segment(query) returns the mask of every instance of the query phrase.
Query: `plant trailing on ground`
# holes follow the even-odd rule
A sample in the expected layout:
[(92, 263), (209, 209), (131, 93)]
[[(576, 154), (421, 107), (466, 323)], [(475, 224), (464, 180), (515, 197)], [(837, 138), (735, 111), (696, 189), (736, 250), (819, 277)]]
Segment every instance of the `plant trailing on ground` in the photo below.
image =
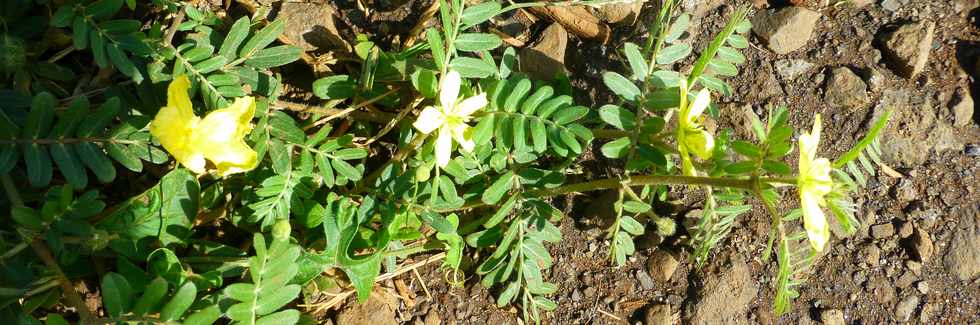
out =
[[(570, 89), (558, 80), (533, 80), (521, 73), (515, 50), (481, 28), (492, 16), (543, 3), (519, 3), (504, 7), (494, 1), (465, 6), (462, 0), (439, 0), (438, 25), (419, 34), (423, 42), (391, 51), (360, 37), (346, 60), (348, 73), (323, 76), (312, 83), (312, 93), (326, 103), (317, 108), (278, 99), (282, 82), (275, 69), (303, 57), (299, 47), (280, 43), (285, 22), (265, 20), (262, 8), (253, 17), (223, 18), (193, 4), (170, 1), (21, 1), (4, 3), (0, 66), (0, 178), (11, 220), (0, 227), (0, 318), (27, 324), (43, 319), (49, 324), (146, 322), (292, 324), (308, 316), (290, 302), (318, 293), (321, 284), (338, 283), (365, 301), (377, 280), (396, 273), (403, 260), (427, 254), (455, 279), (472, 273), (495, 292), (497, 305), (518, 304), (525, 319), (539, 321), (558, 304), (549, 298), (559, 287), (546, 279), (553, 261), (548, 247), (563, 240), (558, 226), (565, 215), (548, 200), (557, 195), (604, 190), (615, 191), (614, 219), (607, 228), (610, 264), (621, 267), (635, 250), (634, 238), (652, 230), (662, 237), (686, 234), (693, 262), (702, 266), (755, 201), (773, 218), (765, 259), (776, 253), (776, 312), (786, 312), (811, 263), (829, 240), (827, 210), (848, 233), (857, 229), (851, 193), (866, 185), (867, 174), (891, 170), (881, 162), (877, 139), (889, 116), (879, 119), (861, 142), (834, 162), (820, 156), (820, 119), (795, 142), (786, 107), (769, 108), (765, 119), (749, 113), (754, 139), (734, 139), (727, 130), (714, 135), (703, 122), (721, 114), (711, 99), (732, 94), (724, 78), (737, 75), (750, 26), (747, 9), (736, 10), (722, 31), (704, 49), (694, 49), (685, 37), (691, 17), (677, 13), (675, 0), (659, 2), (643, 46), (626, 42), (619, 53), (626, 72), (604, 71), (601, 79), (618, 100), (595, 109), (575, 104)], [(600, 179), (570, 184), (565, 177), (593, 143), (616, 166)], [(673, 193), (700, 196), (701, 212), (688, 228), (656, 209)], [(78, 282), (98, 283), (102, 311), (90, 310), (75, 287)], [(600, 5), (611, 1), (570, 1), (547, 5)], [(783, 161), (796, 150), (799, 154), (797, 170)], [(87, 67), (68, 64), (68, 60), (95, 62)], [(802, 209), (779, 210), (794, 200)], [(680, 67), (697, 51), (690, 70)]]

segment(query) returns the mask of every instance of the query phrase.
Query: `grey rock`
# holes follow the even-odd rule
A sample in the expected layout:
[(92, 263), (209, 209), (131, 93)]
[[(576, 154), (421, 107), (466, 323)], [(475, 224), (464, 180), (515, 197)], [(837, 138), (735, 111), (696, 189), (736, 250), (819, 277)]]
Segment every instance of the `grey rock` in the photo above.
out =
[(960, 127), (968, 125), (973, 122), (973, 118), (975, 109), (975, 104), (973, 99), (968, 90), (963, 88), (958, 89), (956, 98), (952, 101), (950, 105), (954, 118), (954, 126)]
[(671, 313), (670, 306), (665, 304), (658, 304), (648, 308), (645, 314), (644, 323), (646, 325), (672, 325), (672, 317)]
[(963, 149), (962, 137), (958, 136), (952, 127), (937, 120), (936, 115), (929, 96), (914, 95), (908, 91), (901, 89), (888, 89), (883, 92), (880, 100), (875, 108), (874, 117), (869, 121), (876, 121), (887, 110), (892, 110), (893, 114), (891, 121), (880, 138), (882, 154), (881, 158), (892, 167), (906, 167), (910, 168), (920, 165), (930, 158), (941, 152), (951, 150), (958, 151)]
[(874, 0), (851, 0), (846, 3), (856, 8), (862, 8), (874, 3)]
[(896, 185), (892, 190), (893, 197), (901, 202), (908, 202), (914, 200), (917, 194), (914, 181), (908, 178), (903, 178)]
[(890, 237), (895, 235), (895, 231), (894, 226), (890, 223), (881, 224), (875, 225), (871, 227), (872, 237), (879, 239)]
[(691, 324), (716, 324), (749, 323), (745, 316), (751, 301), (757, 296), (759, 289), (757, 284), (752, 278), (747, 264), (743, 261), (736, 261), (731, 268), (724, 271), (716, 280), (709, 284), (699, 293), (700, 299), (694, 300), (698, 302), (693, 308), (693, 313), (691, 319)]
[(535, 78), (542, 80), (550, 80), (555, 77), (558, 73), (565, 71), (564, 61), (568, 40), (568, 34), (564, 28), (558, 23), (553, 23), (545, 29), (536, 43), (530, 47), (526, 47), (520, 51), (520, 59), (522, 71), (526, 72)]
[(814, 66), (814, 64), (802, 59), (783, 59), (775, 62), (775, 68), (779, 76), (785, 81), (791, 81), (811, 70)]
[(953, 216), (959, 220), (958, 229), (956, 229), (943, 261), (946, 270), (963, 281), (969, 281), (980, 275), (980, 206), (974, 206), (972, 207), (960, 209), (958, 218)]
[(915, 275), (910, 272), (906, 272), (896, 280), (895, 283), (896, 286), (903, 289), (910, 287), (917, 279)]
[(823, 325), (845, 325), (844, 315), (842, 311), (835, 309), (826, 309), (822, 311), (821, 310), (820, 319)]
[(653, 279), (662, 283), (666, 283), (669, 282), (676, 270), (679, 264), (678, 257), (672, 252), (663, 249), (655, 250), (648, 261), (648, 270), (650, 275)]
[(919, 74), (926, 66), (932, 46), (936, 24), (932, 22), (920, 22), (906, 24), (891, 32), (885, 35), (883, 39), (883, 52), (897, 74), (910, 79)]
[(866, 104), (870, 101), (867, 91), (867, 86), (864, 81), (847, 67), (838, 67), (832, 71), (826, 87), (824, 100), (832, 107), (845, 108), (851, 109), (860, 107)]
[(286, 20), (285, 28), (283, 35), (295, 45), (306, 51), (325, 51), (335, 49), (347, 49), (348, 45), (337, 30), (334, 10), (330, 4), (303, 3), (297, 2), (283, 2), (275, 20)]
[(653, 280), (647, 272), (643, 270), (639, 270), (636, 272), (636, 276), (641, 286), (645, 290), (651, 290), (656, 286)]
[(889, 11), (893, 12), (898, 10), (907, 3), (908, 0), (885, 0), (881, 2), (881, 4), (882, 8)]
[(424, 319), (424, 325), (440, 325), (442, 321), (440, 317), (438, 312), (433, 308), (429, 310)]
[(907, 297), (903, 299), (896, 305), (895, 310), (895, 320), (902, 322), (906, 322), (911, 319), (911, 317), (914, 312), (920, 301), (919, 297), (915, 295)]
[(877, 267), (880, 259), (880, 250), (877, 246), (873, 244), (869, 244), (862, 249), (861, 253), (865, 262), (869, 265), (873, 267)]
[(919, 275), (921, 274), (922, 264), (918, 262), (910, 260), (906, 260), (905, 263), (906, 268), (913, 272), (913, 274)]
[(928, 282), (924, 281), (919, 281), (916, 285), (916, 287), (919, 292), (923, 294), (928, 294), (930, 290), (930, 288)]
[(696, 18), (705, 16), (716, 9), (726, 1), (722, 0), (682, 0), (680, 3), (684, 13), (685, 12), (689, 13)]
[(920, 262), (924, 263), (928, 262), (932, 255), (934, 250), (934, 244), (929, 234), (921, 229), (917, 229), (912, 235), (910, 239), (911, 255)]
[(915, 230), (911, 222), (906, 221), (902, 223), (902, 225), (899, 230), (899, 237), (904, 239), (909, 237), (913, 234)]
[(581, 291), (577, 288), (574, 290), (573, 291), (571, 297), (572, 301), (577, 302), (581, 300), (582, 296), (582, 295)]
[(814, 28), (822, 14), (802, 7), (791, 6), (783, 8), (767, 10), (756, 15), (752, 20), (754, 33), (766, 42), (768, 48), (779, 55), (790, 53), (805, 46), (812, 36)]

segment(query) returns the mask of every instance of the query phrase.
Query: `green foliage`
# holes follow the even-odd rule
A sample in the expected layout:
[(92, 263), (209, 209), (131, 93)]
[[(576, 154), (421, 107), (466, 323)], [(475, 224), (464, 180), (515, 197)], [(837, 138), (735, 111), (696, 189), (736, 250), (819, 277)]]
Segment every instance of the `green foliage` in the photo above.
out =
[(258, 30), (252, 31), (253, 22), (246, 16), (235, 21), (225, 35), (205, 25), (198, 26), (197, 33), (190, 35), (187, 41), (176, 46), (167, 45), (154, 55), (154, 60), (147, 66), (151, 79), (155, 82), (167, 81), (178, 75), (187, 74), (200, 91), (207, 108), (212, 109), (228, 106), (228, 99), (247, 95), (246, 84), (254, 93), (273, 97), (278, 91), (279, 85), (278, 80), (265, 70), (270, 68), (284, 65), (297, 60), (301, 54), (301, 49), (292, 45), (269, 46), (283, 33), (285, 21), (275, 21)]
[(295, 262), (301, 253), (301, 248), (295, 245), (290, 244), (288, 238), (274, 238), (268, 247), (262, 234), (256, 233), (252, 242), (256, 255), (248, 259), (248, 271), (251, 283), (241, 282), (230, 285), (223, 290), (224, 295), (237, 302), (227, 309), (226, 315), (237, 324), (294, 324), (298, 322), (300, 314), (298, 310), (293, 309), (279, 310), (297, 297), (301, 288), (299, 284), (288, 284), (298, 272), (298, 267)]
[(86, 96), (75, 98), (64, 110), (57, 108), (56, 99), (49, 93), (42, 93), (34, 97), (25, 121), (17, 121), (5, 112), (0, 111), (0, 173), (10, 172), (22, 158), (32, 187), (45, 187), (52, 181), (54, 167), (58, 169), (67, 181), (77, 189), (85, 189), (89, 182), (89, 170), (101, 184), (115, 180), (117, 172), (112, 159), (133, 172), (140, 172), (143, 167), (142, 160), (160, 164), (168, 159), (166, 153), (151, 144), (149, 134), (144, 129), (148, 120), (144, 118), (131, 118), (114, 126), (110, 126), (123, 110), (121, 101), (116, 98), (111, 99), (94, 109)]
[[(697, 157), (693, 172), (678, 169), (677, 109), (690, 103), (701, 88), (726, 96), (732, 91), (723, 78), (737, 75), (745, 57), (748, 10), (740, 8), (707, 48), (697, 49), (687, 33), (691, 16), (676, 13), (677, 1), (663, 1), (653, 15), (646, 44), (624, 43), (620, 59), (628, 71), (605, 71), (600, 76), (617, 100), (592, 108), (574, 104), (569, 78), (538, 82), (519, 72), (521, 62), (514, 48), (501, 48), (502, 39), (482, 26), (493, 17), (515, 9), (548, 4), (483, 2), (467, 7), (462, 0), (440, 0), (440, 28), (428, 28), (418, 43), (390, 52), (364, 35), (357, 35), (350, 55), (327, 67), (295, 46), (284, 38), (285, 20), (264, 20), (270, 8), (258, 6), (251, 16), (238, 17), (240, 10), (212, 12), (206, 4), (175, 1), (87, 0), (61, 2), (16, 0), (1, 4), (0, 63), (0, 179), (11, 221), (0, 226), (0, 318), (29, 324), (44, 316), (50, 324), (66, 324), (68, 319), (103, 323), (296, 324), (303, 313), (288, 307), (300, 297), (317, 297), (323, 285), (350, 288), (363, 303), (378, 280), (399, 272), (402, 258), (432, 251), (451, 275), (474, 271), (482, 285), (493, 288), (498, 306), (519, 305), (524, 319), (541, 323), (558, 304), (550, 298), (560, 284), (544, 281), (553, 262), (548, 245), (561, 242), (561, 212), (548, 197), (606, 189), (616, 191), (615, 218), (607, 230), (610, 265), (623, 266), (636, 251), (635, 238), (651, 231), (662, 238), (685, 236), (696, 265), (703, 265), (754, 202), (761, 202), (774, 219), (768, 244), (777, 254), (776, 312), (786, 312), (816, 255), (799, 226), (799, 209), (781, 215), (776, 208), (797, 179), (786, 158), (794, 149), (787, 108), (767, 109), (764, 119), (747, 111), (754, 138), (734, 139), (728, 129), (711, 135), (715, 147), (710, 158)], [(190, 77), (197, 116), (203, 116), (241, 96), (254, 96), (257, 108), (246, 143), (255, 150), (260, 163), (256, 169), (228, 176), (196, 175), (178, 164), (166, 165), (169, 153), (155, 146), (146, 126), (167, 99), (166, 83), (181, 74)], [(826, 197), (828, 208), (849, 233), (858, 225), (850, 193), (863, 187), (883, 164), (877, 139), (888, 120), (887, 114), (875, 124), (866, 137), (834, 163), (834, 188)], [(463, 75), (459, 98), (487, 97), (488, 105), (466, 117), (445, 115), (463, 120), (440, 125), (438, 133), (422, 134), (412, 123), (427, 106), (440, 106), (440, 81), (452, 70)], [(279, 98), (282, 89), (277, 69), (304, 57), (316, 77), (308, 103), (291, 103)], [(664, 209), (670, 193), (704, 192), (702, 215), (678, 235), (677, 220)], [(74, 291), (61, 292), (75, 281), (98, 282), (102, 309), (89, 311)], [(440, 132), (452, 132), (451, 161), (441, 167), (434, 158)], [(610, 168), (583, 170), (576, 162), (596, 148)], [(577, 174), (582, 183), (565, 184), (568, 174)], [(599, 5), (605, 1), (583, 1), (560, 5)], [(93, 260), (101, 261), (98, 275), (90, 266)], [(716, 118), (719, 112), (713, 103), (707, 109)]]

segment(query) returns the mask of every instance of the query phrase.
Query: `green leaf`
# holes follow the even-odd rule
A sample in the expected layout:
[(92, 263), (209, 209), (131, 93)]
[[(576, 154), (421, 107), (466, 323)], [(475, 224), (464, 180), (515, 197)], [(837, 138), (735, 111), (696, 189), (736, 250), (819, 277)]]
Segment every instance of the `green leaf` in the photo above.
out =
[(504, 204), (500, 206), (490, 219), (489, 219), (482, 225), (486, 228), (492, 228), (498, 224), (506, 218), (510, 214), (517, 202), (519, 195), (512, 195)]
[(88, 186), (88, 179), (87, 174), (82, 164), (69, 146), (60, 143), (51, 145), (49, 148), (52, 158), (59, 169), (69, 183), (77, 189), (82, 189)]
[(162, 301), (167, 292), (168, 286), (167, 281), (160, 277), (157, 277), (148, 284), (144, 291), (142, 296), (137, 300), (132, 310), (135, 315), (144, 315), (152, 311), (155, 311)]
[(761, 151), (758, 147), (751, 143), (744, 141), (739, 140), (731, 143), (731, 146), (734, 151), (742, 155), (748, 157), (753, 158), (760, 157)]
[(221, 315), (221, 311), (219, 306), (216, 304), (207, 307), (203, 309), (197, 311), (186, 318), (182, 323), (184, 325), (207, 325), (214, 324), (218, 319)]
[(13, 206), (11, 209), (11, 218), (18, 224), (30, 230), (37, 231), (43, 230), (44, 225), (42, 222), (41, 218), (33, 209), (22, 206)]
[(417, 90), (426, 98), (436, 98), (438, 91), (438, 80), (435, 74), (432, 70), (424, 69), (419, 69), (410, 75), (412, 84), (416, 90)]
[(736, 64), (741, 64), (745, 63), (746, 59), (744, 55), (740, 53), (737, 49), (731, 47), (723, 46), (718, 49), (717, 58), (722, 60), (728, 62)]
[(261, 296), (257, 303), (256, 309), (256, 313), (260, 315), (264, 315), (278, 310), (297, 297), (301, 289), (301, 286), (297, 284), (293, 284), (277, 289), (270, 293), (265, 294)]
[(691, 18), (686, 12), (677, 17), (672, 24), (666, 37), (665, 38), (665, 42), (672, 43), (679, 39), (684, 33), (688, 29)]
[(221, 56), (216, 56), (194, 64), (194, 68), (201, 74), (206, 74), (217, 70), (223, 67), (228, 61), (227, 57)]
[(486, 62), (486, 61), (480, 59), (469, 57), (457, 57), (450, 62), (450, 68), (456, 70), (463, 78), (485, 78), (494, 75), (497, 71), (495, 66)]
[(100, 182), (105, 183), (111, 182), (116, 177), (116, 171), (111, 161), (102, 150), (95, 145), (94, 144), (85, 142), (86, 143), (79, 143), (74, 146), (74, 150), (78, 155), (79, 160), (92, 171)]
[(497, 35), (486, 33), (463, 33), (459, 35), (454, 43), (458, 50), (470, 52), (475, 52), (494, 49), (500, 46), (502, 41)]
[(512, 182), (515, 175), (512, 171), (510, 171), (500, 177), (490, 185), (482, 195), (481, 200), (485, 203), (491, 205), (495, 204), (500, 201), (505, 194), (511, 189), (513, 183)]
[(505, 79), (510, 76), (513, 71), (517, 70), (518, 66), (518, 62), (516, 54), (516, 50), (512, 47), (508, 47), (504, 52), (501, 58), (500, 66), (499, 70), (500, 78)]
[(623, 209), (631, 213), (644, 213), (651, 210), (653, 208), (648, 204), (641, 202), (629, 200), (623, 203)]
[(615, 93), (627, 101), (634, 101), (638, 99), (640, 95), (640, 89), (632, 82), (618, 73), (609, 71), (602, 74), (603, 80), (606, 86)]
[(443, 70), (444, 66), (446, 63), (446, 56), (444, 44), (441, 36), (436, 28), (428, 28), (426, 31), (426, 36), (433, 59), (435, 62), (438, 69)]
[(608, 124), (621, 130), (633, 130), (636, 126), (636, 117), (634, 113), (616, 105), (607, 104), (599, 108), (599, 115), (602, 120)]
[(245, 64), (254, 68), (263, 69), (285, 65), (299, 59), (303, 51), (299, 47), (292, 45), (282, 45), (260, 50), (245, 61)]
[(340, 159), (333, 158), (331, 161), (332, 165), (337, 172), (341, 175), (352, 181), (359, 181), (362, 177), (362, 172), (345, 161)]
[(37, 139), (46, 136), (52, 125), (54, 117), (54, 108), (56, 100), (51, 93), (43, 92), (33, 98), (31, 105), (31, 111), (29, 112), (27, 121), (22, 132), (22, 136), (33, 139)]
[(624, 46), (624, 51), (633, 74), (635, 80), (643, 80), (648, 73), (649, 68), (638, 46), (633, 43), (627, 42)]
[(187, 281), (179, 288), (170, 301), (165, 304), (161, 310), (160, 315), (160, 319), (166, 321), (179, 319), (183, 314), (191, 305), (195, 301), (197, 289), (192, 281)]
[(629, 137), (622, 137), (613, 141), (612, 141), (605, 144), (601, 147), (601, 151), (605, 157), (613, 159), (621, 158), (626, 156), (629, 150), (631, 142)]
[(664, 65), (672, 64), (688, 56), (692, 51), (692, 47), (688, 44), (684, 44), (682, 43), (669, 46), (665, 48), (661, 49), (656, 58), (657, 64)]
[(289, 309), (265, 316), (256, 321), (254, 325), (290, 325), (295, 324), (299, 321), (300, 315), (300, 311), (293, 309)]
[(23, 154), (27, 168), (28, 180), (33, 187), (42, 187), (48, 185), (51, 181), (53, 170), (51, 159), (48, 153), (44, 148), (37, 144), (32, 144), (34, 143), (23, 146)]
[(501, 5), (495, 1), (487, 1), (471, 6), (465, 8), (461, 14), (460, 19), (464, 27), (477, 25), (487, 20), (501, 12)]
[(132, 302), (133, 291), (129, 284), (123, 276), (113, 272), (109, 272), (103, 276), (101, 284), (101, 292), (103, 304), (108, 315), (112, 317), (116, 317), (128, 311)]
[(246, 15), (240, 18), (232, 25), (224, 39), (219, 50), (218, 54), (230, 60), (236, 59), (236, 53), (238, 53), (238, 49), (242, 43), (249, 35), (250, 22), (249, 17)]
[(285, 27), (285, 20), (279, 19), (266, 26), (254, 34), (244, 45), (239, 52), (239, 57), (249, 59), (260, 50), (263, 49), (274, 41), (283, 31)]
[(539, 87), (535, 92), (525, 99), (522, 105), (521, 110), (522, 114), (532, 115), (540, 105), (546, 101), (546, 100), (551, 99), (554, 93), (554, 89), (550, 86), (544, 85), (546, 86)]
[(637, 221), (633, 218), (628, 216), (624, 216), (620, 221), (620, 225), (622, 229), (632, 235), (637, 236), (644, 234), (644, 229), (642, 225)]
[(736, 66), (729, 62), (716, 58), (708, 61), (708, 66), (715, 74), (723, 76), (734, 76), (738, 74), (738, 70)]
[(560, 125), (565, 125), (577, 121), (589, 113), (589, 108), (582, 106), (574, 106), (562, 110), (555, 114), (553, 118), (554, 123)]
[(732, 34), (732, 35), (728, 37), (727, 42), (732, 47), (738, 49), (743, 49), (749, 47), (749, 42), (744, 36), (736, 34)]
[(142, 82), (143, 78), (142, 74), (135, 65), (117, 45), (113, 44), (106, 47), (107, 53), (109, 58), (117, 69), (125, 75), (131, 77), (134, 82), (138, 83)]
[(313, 94), (322, 99), (344, 99), (352, 97), (356, 94), (357, 84), (354, 79), (347, 75), (334, 75), (316, 80), (313, 84)]
[(117, 233), (123, 238), (130, 239), (135, 241), (148, 237), (156, 237), (164, 245), (183, 242), (184, 238), (189, 235), (189, 229), (197, 215), (200, 189), (196, 177), (186, 169), (178, 168), (165, 175), (158, 184), (141, 194), (131, 198), (119, 205), (117, 209), (99, 223), (100, 227), (112, 233)]

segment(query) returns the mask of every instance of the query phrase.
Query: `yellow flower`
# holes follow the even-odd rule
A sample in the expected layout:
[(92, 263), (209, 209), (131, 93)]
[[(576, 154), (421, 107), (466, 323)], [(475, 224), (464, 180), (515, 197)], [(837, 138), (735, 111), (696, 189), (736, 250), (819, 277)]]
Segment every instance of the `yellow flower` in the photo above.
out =
[(424, 108), (413, 126), (425, 135), (439, 130), (435, 144), (435, 153), (437, 165), (442, 168), (447, 165), (452, 155), (453, 141), (457, 142), (465, 152), (472, 152), (474, 144), (470, 127), (467, 123), (470, 119), (470, 115), (484, 107), (488, 104), (486, 94), (482, 93), (462, 100), (458, 98), (462, 79), (457, 71), (448, 71), (440, 81), (439, 90), (439, 101), (438, 106), (429, 106)]
[(186, 76), (182, 75), (173, 79), (168, 88), (168, 99), (167, 106), (161, 108), (150, 125), (150, 132), (178, 162), (195, 173), (202, 174), (206, 172), (207, 161), (211, 162), (218, 175), (223, 177), (232, 174), (253, 170), (258, 164), (256, 152), (244, 142), (244, 138), (251, 130), (250, 122), (255, 112), (255, 103), (252, 97), (238, 98), (228, 107), (212, 111), (202, 119), (195, 115), (188, 93), (190, 82)]
[(832, 191), (833, 183), (830, 174), (832, 168), (829, 160), (825, 158), (815, 158), (819, 142), (821, 127), (821, 116), (817, 114), (811, 133), (802, 133), (799, 138), (799, 148), (800, 152), (799, 165), (798, 189), (801, 201), (801, 208), (803, 215), (804, 224), (811, 246), (817, 251), (822, 251), (829, 238), (829, 226), (822, 208), (826, 203), (824, 197)]
[(701, 89), (695, 97), (694, 101), (688, 105), (687, 100), (687, 83), (682, 78), (680, 86), (680, 106), (677, 133), (678, 150), (680, 154), (682, 162), (682, 170), (685, 175), (691, 176), (695, 174), (693, 164), (689, 155), (691, 153), (704, 160), (711, 159), (714, 147), (714, 140), (711, 134), (700, 124), (703, 120), (702, 115), (710, 103), (710, 92), (706, 89)]

